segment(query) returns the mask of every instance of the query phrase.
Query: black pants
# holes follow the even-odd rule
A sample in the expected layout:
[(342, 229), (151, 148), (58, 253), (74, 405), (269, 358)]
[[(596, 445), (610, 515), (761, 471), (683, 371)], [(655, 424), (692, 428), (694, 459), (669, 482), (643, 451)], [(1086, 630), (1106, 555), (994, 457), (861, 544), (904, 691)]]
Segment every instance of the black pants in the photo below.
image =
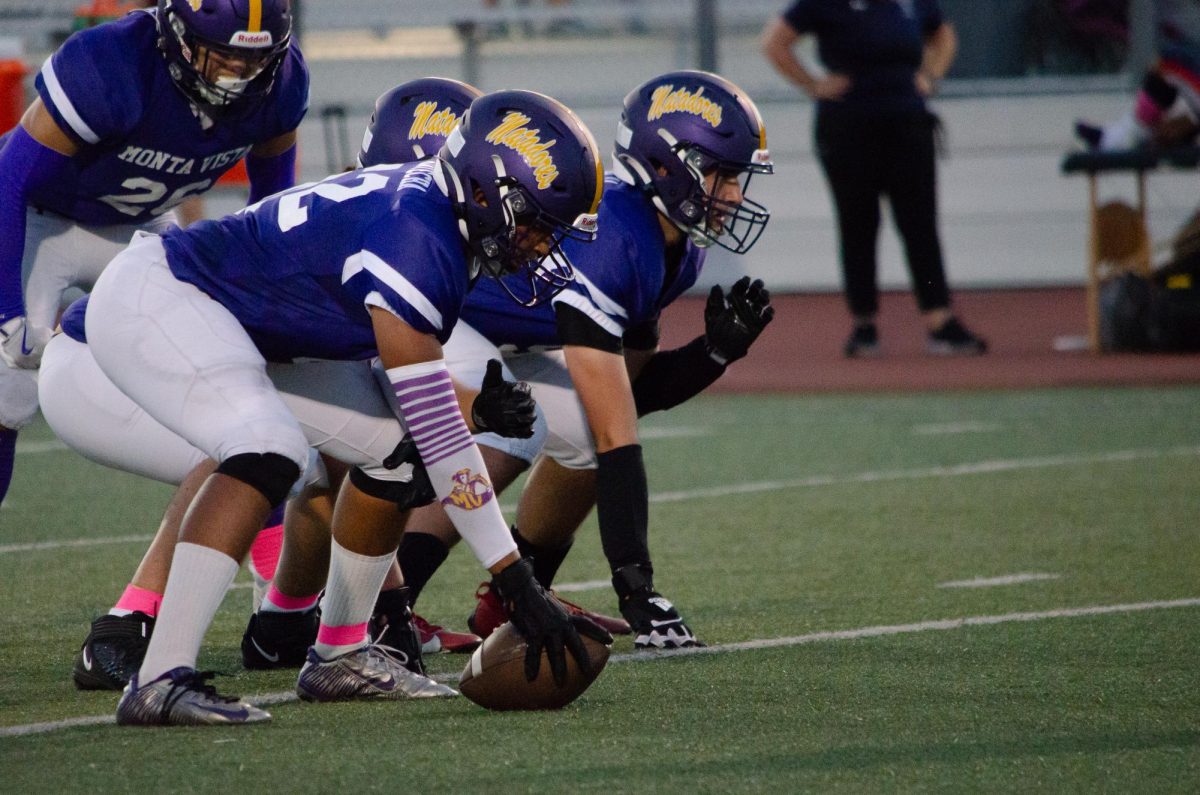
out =
[(817, 152), (830, 186), (838, 217), (844, 290), (851, 313), (857, 317), (874, 316), (878, 310), (877, 241), (881, 218), (880, 198), (888, 196), (893, 217), (902, 240), (917, 302), (922, 312), (947, 307), (950, 301), (937, 227), (936, 175), (933, 115), (924, 111), (875, 117), (821, 111), (818, 115), (815, 130)]

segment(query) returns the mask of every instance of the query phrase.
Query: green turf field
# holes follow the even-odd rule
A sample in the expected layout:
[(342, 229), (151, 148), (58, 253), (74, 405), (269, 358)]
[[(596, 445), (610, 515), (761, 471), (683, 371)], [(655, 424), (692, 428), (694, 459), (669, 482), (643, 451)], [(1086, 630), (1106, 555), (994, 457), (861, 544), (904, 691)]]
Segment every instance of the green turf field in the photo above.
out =
[[(395, 791), (877, 791), (1200, 792), (1200, 387), (877, 396), (704, 398), (644, 423), (652, 496), (651, 535), (660, 589), (674, 600), (714, 653), (668, 658), (632, 655), (629, 639), (618, 639), (615, 660), (581, 701), (555, 714), (490, 714), (466, 701), (318, 706), (279, 702), (271, 724), (254, 728), (145, 730), (88, 724), (13, 737), (14, 727), (113, 713), (116, 694), (76, 693), (69, 680), (70, 661), (91, 620), (117, 597), (145, 547), (141, 540), (32, 549), (28, 544), (148, 535), (170, 489), (102, 469), (53, 446), (44, 424), (22, 435), (17, 475), (0, 519), (0, 601), (4, 611), (0, 679), (0, 777), (4, 791), (169, 791), (377, 789)], [(240, 671), (237, 647), (251, 596), (243, 588), (231, 591), (207, 640), (200, 664), (231, 674), (217, 685), (233, 693), (287, 695), (295, 674)], [(433, 621), (462, 628), (480, 572), (466, 549), (459, 549), (424, 594), (419, 610)], [(560, 577), (565, 584), (605, 579), (594, 523), (589, 523)], [(567, 594), (592, 609), (615, 609), (609, 588)], [(988, 587), (940, 587), (947, 583), (1040, 574), (1040, 578)], [(428, 661), (438, 674), (457, 674), (466, 658), (439, 654)]]

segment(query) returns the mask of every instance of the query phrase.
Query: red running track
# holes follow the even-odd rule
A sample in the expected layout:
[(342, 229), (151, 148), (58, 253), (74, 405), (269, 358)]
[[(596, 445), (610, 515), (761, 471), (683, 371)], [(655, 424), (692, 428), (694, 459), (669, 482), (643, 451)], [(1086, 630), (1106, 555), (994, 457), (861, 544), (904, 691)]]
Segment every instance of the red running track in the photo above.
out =
[[(841, 349), (851, 327), (841, 294), (793, 294), (772, 297), (777, 316), (746, 358), (734, 364), (711, 390), (727, 392), (825, 392), (906, 391), (1200, 383), (1200, 354), (1093, 354), (1085, 350), (1055, 350), (1056, 341), (1068, 337), (1082, 343), (1087, 328), (1083, 288), (1043, 288), (960, 291), (955, 294), (955, 309), (966, 325), (989, 340), (990, 352), (982, 357), (936, 357), (924, 353), (925, 332), (910, 293), (884, 293), (878, 322), (884, 355), (876, 359), (845, 360)], [(678, 299), (663, 316), (663, 347), (682, 345), (703, 331), (703, 296)]]

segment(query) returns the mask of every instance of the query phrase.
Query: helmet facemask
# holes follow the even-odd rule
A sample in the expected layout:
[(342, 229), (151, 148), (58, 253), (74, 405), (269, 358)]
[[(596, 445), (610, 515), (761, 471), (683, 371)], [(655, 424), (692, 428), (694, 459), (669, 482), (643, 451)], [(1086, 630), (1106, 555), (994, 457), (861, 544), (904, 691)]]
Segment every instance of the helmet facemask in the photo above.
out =
[(171, 77), (189, 98), (204, 105), (206, 109), (220, 115), (253, 107), (269, 93), (276, 73), (288, 48), (290, 36), (263, 47), (238, 46), (210, 40), (195, 34), (174, 11), (167, 9), (163, 34), (168, 51), (177, 50), (178, 58), (168, 58)]
[[(672, 142), (672, 148), (693, 179), (693, 188), (690, 196), (677, 203), (674, 208), (660, 208), (689, 238), (694, 245), (705, 248), (715, 244), (736, 254), (747, 253), (762, 234), (770, 216), (766, 207), (748, 198), (749, 185), (753, 174), (773, 174), (773, 165), (766, 150), (757, 150), (749, 163), (723, 159), (697, 145), (684, 142)], [(739, 181), (740, 203), (721, 198), (723, 182), (735, 176)], [(713, 176), (713, 191), (706, 188), (706, 178)], [(669, 132), (659, 130), (663, 138), (669, 138)]]
[[(523, 307), (532, 307), (546, 302), (574, 280), (574, 268), (562, 245), (566, 238), (590, 243), (595, 237), (595, 215), (582, 215), (573, 222), (560, 219), (543, 210), (521, 185), (512, 177), (500, 177), (496, 181), (504, 222), (498, 233), (481, 238), (478, 249), (484, 255), (478, 259), (482, 272), (496, 279), (510, 297)], [(513, 289), (511, 282), (515, 279), (521, 281), (524, 289)]]

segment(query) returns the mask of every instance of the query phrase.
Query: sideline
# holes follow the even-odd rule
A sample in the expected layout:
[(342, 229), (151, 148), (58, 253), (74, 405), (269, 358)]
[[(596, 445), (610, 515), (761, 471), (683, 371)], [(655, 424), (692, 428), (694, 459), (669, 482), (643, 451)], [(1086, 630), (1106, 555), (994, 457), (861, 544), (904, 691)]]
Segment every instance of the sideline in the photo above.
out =
[[(1200, 597), (1172, 600), (1056, 609), (1034, 612), (1023, 612), (928, 621), (896, 625), (873, 626), (846, 630), (819, 632), (796, 636), (755, 640), (695, 648), (615, 654), (610, 657), (609, 663), (647, 662), (667, 658), (716, 654), (772, 648), (790, 647), (821, 642), (847, 640), (960, 629), (973, 626), (984, 626), (1055, 619), (1140, 612), (1162, 609), (1200, 607)], [(99, 715), (20, 725), (0, 727), (0, 737), (12, 737), (46, 733), (82, 726), (116, 724), (114, 715)], [(282, 691), (246, 698), (252, 703), (259, 705), (286, 703), (299, 700), (293, 692)], [(440, 681), (456, 681), (459, 677), (453, 673), (435, 676)]]
[[(787, 480), (772, 480), (651, 494), (649, 499), (652, 504), (683, 502), (697, 499), (795, 489), (934, 478), (946, 478), (1056, 467), (1114, 463), (1170, 458), (1200, 456), (1200, 446), (1182, 446), (1163, 449), (1136, 449), (1084, 454), (1066, 454), (1028, 458), (988, 460), (965, 464), (818, 476)], [(147, 535), (0, 545), (0, 554), (67, 547), (119, 543), (141, 540), (148, 541), (152, 537)], [(514, 506), (502, 505), (502, 510), (509, 514), (515, 510)]]

